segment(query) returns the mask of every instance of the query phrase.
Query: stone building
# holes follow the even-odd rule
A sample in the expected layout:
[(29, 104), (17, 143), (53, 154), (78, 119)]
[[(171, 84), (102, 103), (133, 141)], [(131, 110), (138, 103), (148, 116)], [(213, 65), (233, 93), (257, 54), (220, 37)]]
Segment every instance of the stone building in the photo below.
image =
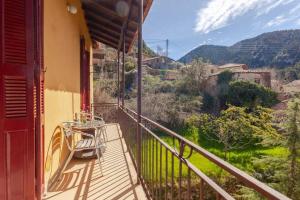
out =
[(168, 57), (164, 56), (157, 56), (159, 57), (155, 57), (143, 60), (143, 64), (148, 66), (154, 69), (172, 69), (177, 67), (176, 64), (176, 62), (172, 59)]
[[(246, 70), (239, 70), (236, 68), (232, 68), (234, 69), (233, 71), (229, 70), (230, 71), (233, 73), (233, 80), (246, 81), (247, 81), (261, 85), (268, 88), (271, 88), (271, 72), (267, 71)], [(216, 73), (209, 75), (206, 81), (205, 82), (205, 91), (212, 95), (214, 95), (217, 93), (217, 89), (218, 75), (222, 72), (227, 70), (223, 70)]]

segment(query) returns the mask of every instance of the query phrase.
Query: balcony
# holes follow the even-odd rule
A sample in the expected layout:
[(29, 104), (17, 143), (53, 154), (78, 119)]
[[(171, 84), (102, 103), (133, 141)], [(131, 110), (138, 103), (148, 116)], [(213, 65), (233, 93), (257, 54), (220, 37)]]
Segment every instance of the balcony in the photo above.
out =
[[(137, 137), (137, 114), (132, 110), (113, 104), (95, 104), (93, 107), (95, 114), (103, 117), (108, 124), (107, 131), (109, 136), (107, 145), (107, 150), (104, 155), (103, 172), (103, 176), (101, 176), (96, 160), (74, 160), (70, 163), (61, 180), (50, 186), (48, 194), (44, 199), (54, 200), (67, 199), (202, 199), (223, 199), (230, 200), (236, 198), (231, 191), (219, 182), (211, 178), (206, 174), (201, 171), (189, 160), (191, 156), (196, 154), (204, 157), (218, 167), (235, 180), (233, 183), (237, 185), (239, 184), (251, 188), (266, 199), (274, 199), (287, 200), (288, 198), (233, 166), (168, 129), (147, 118), (142, 116), (140, 125), (141, 131), (141, 138)], [(172, 142), (167, 142), (161, 138), (161, 133), (170, 138)], [(160, 134), (155, 134), (159, 130)]]
[(102, 164), (102, 169), (103, 175), (101, 175), (97, 159), (86, 160), (72, 160), (71, 162), (65, 171), (61, 180), (56, 182), (50, 186), (47, 196), (43, 199), (55, 200), (78, 199), (147, 199), (141, 185), (136, 184), (137, 182), (137, 175), (132, 161), (128, 152), (128, 149), (125, 142), (118, 124), (111, 123), (107, 128), (108, 135), (107, 150), (104, 156), (104, 161)]

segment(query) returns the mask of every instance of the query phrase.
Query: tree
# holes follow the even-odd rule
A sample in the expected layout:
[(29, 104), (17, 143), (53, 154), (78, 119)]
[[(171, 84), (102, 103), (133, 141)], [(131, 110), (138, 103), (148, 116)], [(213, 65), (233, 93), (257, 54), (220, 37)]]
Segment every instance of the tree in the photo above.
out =
[(212, 111), (215, 109), (215, 101), (214, 97), (209, 94), (205, 92), (203, 95), (203, 99), (202, 110), (207, 112)]
[[(238, 107), (229, 105), (228, 109), (221, 111), (220, 115), (218, 118), (208, 114), (201, 114), (196, 116), (194, 115), (186, 120), (186, 124), (190, 126), (194, 126), (198, 128), (199, 134), (199, 139), (203, 139), (208, 140), (214, 141), (222, 145), (226, 160), (228, 154), (230, 151), (239, 149), (241, 150), (257, 145), (273, 145), (277, 143), (273, 142), (278, 140), (279, 136), (276, 130), (272, 126), (272, 115), (271, 110), (266, 108), (260, 107), (256, 107), (254, 111), (249, 112), (247, 108), (242, 107)], [(203, 143), (200, 140), (199, 143)]]
[(238, 107), (230, 105), (228, 109), (221, 112), (221, 114), (217, 121), (218, 121), (218, 130), (220, 131), (216, 132), (218, 140), (223, 145), (223, 149), (225, 154), (225, 158), (227, 158), (227, 153), (232, 150), (240, 149), (244, 149), (251, 146), (256, 145), (262, 145), (266, 139), (278, 137), (276, 130), (271, 126), (271, 111), (258, 107), (255, 112), (247, 112), (247, 109), (243, 107)]
[(272, 90), (260, 85), (246, 81), (234, 81), (229, 84), (228, 92), (226, 98), (227, 103), (230, 104), (237, 106), (243, 106), (252, 109), (259, 105), (266, 107), (270, 107), (278, 103), (277, 96), (277, 94), (273, 91)]
[(289, 179), (287, 195), (292, 198), (296, 198), (296, 196), (300, 195), (300, 180), (299, 182), (300, 176), (300, 152), (299, 154), (300, 146), (300, 127), (299, 129), (300, 121), (300, 104), (299, 100), (295, 100), (290, 103), (289, 108), (289, 118), (287, 124), (287, 144), (289, 151)]
[(201, 59), (195, 59), (191, 64), (191, 66), (186, 67), (182, 70), (183, 74), (183, 78), (178, 82), (177, 87), (177, 92), (179, 93), (183, 93), (191, 95), (199, 95), (202, 89), (203, 82), (206, 78), (207, 73), (206, 72), (206, 67), (207, 63), (206, 63)]
[(218, 97), (219, 105), (220, 109), (224, 109), (226, 108), (228, 92), (229, 88), (229, 84), (231, 81), (233, 77), (233, 73), (231, 71), (227, 70), (225, 71), (224, 71), (219, 74), (218, 75), (217, 86), (218, 84)]

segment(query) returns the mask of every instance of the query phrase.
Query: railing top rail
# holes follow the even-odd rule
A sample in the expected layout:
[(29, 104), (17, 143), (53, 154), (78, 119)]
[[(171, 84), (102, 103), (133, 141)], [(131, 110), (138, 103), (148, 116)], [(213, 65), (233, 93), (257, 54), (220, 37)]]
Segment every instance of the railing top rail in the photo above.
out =
[[(197, 168), (192, 164), (188, 161), (186, 159), (185, 163), (188, 167), (200, 177), (204, 182), (210, 186), (219, 194), (225, 199), (228, 200), (234, 200), (234, 198), (218, 185), (206, 175)], [(143, 125), (141, 125), (141, 127), (154, 137), (157, 141), (167, 148), (168, 150), (169, 151), (175, 155), (180, 159), (180, 157), (178, 153), (171, 147), (154, 133)], [(135, 119), (133, 118), (132, 118), (133, 120)]]
[(118, 106), (118, 104), (116, 103), (112, 103), (108, 102), (106, 103), (93, 103), (90, 105), (95, 106), (101, 106), (104, 105), (102, 106), (107, 105), (114, 106)]
[[(291, 200), (291, 199), (256, 179), (225, 161), (206, 150), (183, 137), (179, 135), (173, 131), (161, 125), (154, 121), (142, 116), (142, 120), (144, 120), (153, 125), (159, 129), (167, 133), (168, 135), (173, 137), (183, 142), (195, 151), (199, 153), (206, 158), (228, 172), (242, 182), (247, 186), (252, 188), (261, 194), (269, 199), (280, 200)], [(125, 107), (125, 108), (120, 107), (120, 110), (121, 109), (136, 116), (138, 116), (136, 112), (130, 109)]]

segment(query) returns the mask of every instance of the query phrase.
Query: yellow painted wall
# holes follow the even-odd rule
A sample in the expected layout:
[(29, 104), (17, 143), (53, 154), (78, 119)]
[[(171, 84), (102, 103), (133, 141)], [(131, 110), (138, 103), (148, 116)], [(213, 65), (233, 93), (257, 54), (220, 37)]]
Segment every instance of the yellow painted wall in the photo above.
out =
[[(75, 113), (80, 111), (80, 36), (83, 35), (86, 41), (86, 49), (92, 54), (91, 42), (81, 8), (79, 0), (44, 0), (44, 48), (45, 78), (45, 163), (45, 177), (46, 183), (64, 161), (68, 153), (67, 149), (63, 140), (63, 135), (58, 127), (61, 122), (72, 120)], [(67, 4), (77, 5), (78, 11), (76, 15), (70, 14), (67, 10)]]

